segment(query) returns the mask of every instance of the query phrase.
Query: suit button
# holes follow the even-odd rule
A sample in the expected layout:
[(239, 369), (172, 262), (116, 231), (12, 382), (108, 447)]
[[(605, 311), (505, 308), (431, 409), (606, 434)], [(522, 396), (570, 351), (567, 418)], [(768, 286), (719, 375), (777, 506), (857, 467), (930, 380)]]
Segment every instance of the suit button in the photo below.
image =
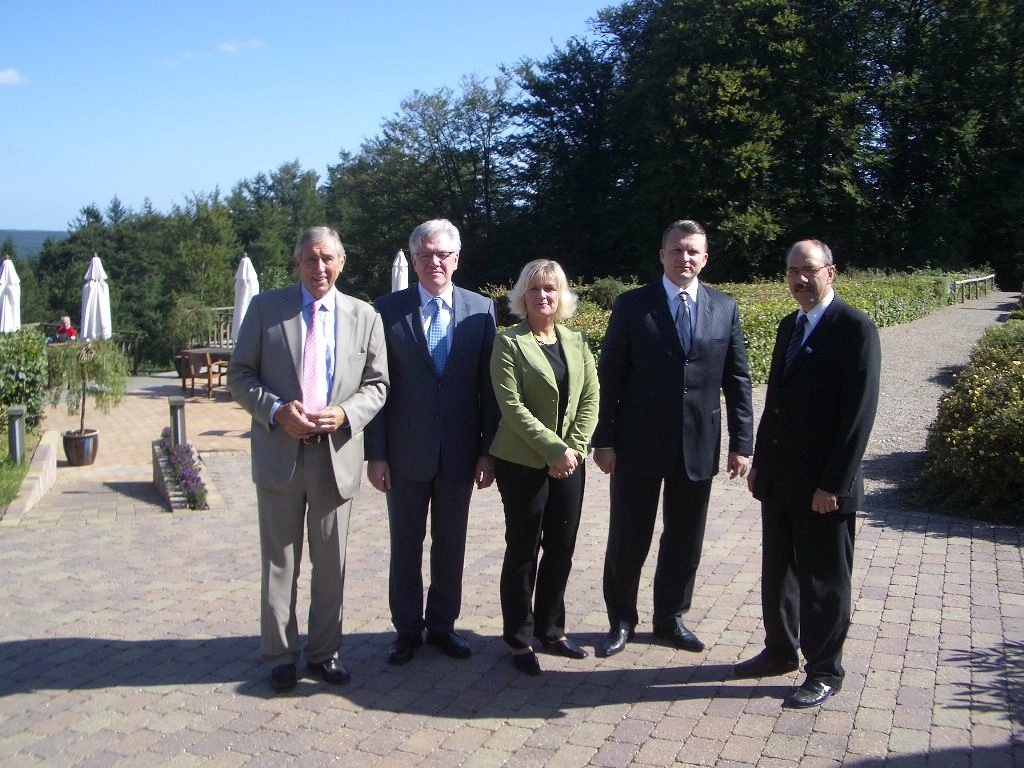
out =
[(777, 415), (778, 414), (780, 413), (780, 409), (779, 408), (775, 408), (774, 410), (773, 408), (773, 413)]

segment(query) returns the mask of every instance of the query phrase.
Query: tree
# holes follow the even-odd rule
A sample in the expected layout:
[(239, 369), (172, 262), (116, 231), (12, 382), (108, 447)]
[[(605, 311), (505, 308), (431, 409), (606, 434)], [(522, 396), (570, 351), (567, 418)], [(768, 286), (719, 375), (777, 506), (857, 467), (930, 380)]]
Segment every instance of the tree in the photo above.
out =
[(458, 96), (449, 88), (427, 94), (417, 91), (402, 102), (400, 112), (384, 121), (380, 134), (364, 143), (357, 155), (342, 153), (338, 164), (329, 168), (323, 192), (330, 221), (338, 223), (352, 258), (342, 277), (374, 297), (386, 289), (393, 254), (406, 243), (412, 229), (427, 218), (446, 217), (459, 227), (463, 243), (463, 256), (460, 262), (460, 281), (471, 286), (485, 280), (505, 254), (490, 246), (493, 233), (512, 207), (511, 161), (505, 154), (504, 140), (510, 130), (509, 77), (501, 76), (489, 87), (480, 78), (465, 78)]
[(548, 254), (560, 260), (570, 275), (592, 277), (629, 273), (633, 267), (624, 264), (622, 255), (632, 236), (620, 217), (625, 183), (631, 169), (624, 151), (617, 106), (620, 96), (617, 58), (613, 50), (575, 37), (542, 62), (523, 61), (514, 69), (524, 96), (515, 104), (514, 113), (519, 131), (514, 140), (519, 171), (515, 179), (517, 214), (513, 217), (508, 240), (517, 240), (519, 249), (532, 254)]

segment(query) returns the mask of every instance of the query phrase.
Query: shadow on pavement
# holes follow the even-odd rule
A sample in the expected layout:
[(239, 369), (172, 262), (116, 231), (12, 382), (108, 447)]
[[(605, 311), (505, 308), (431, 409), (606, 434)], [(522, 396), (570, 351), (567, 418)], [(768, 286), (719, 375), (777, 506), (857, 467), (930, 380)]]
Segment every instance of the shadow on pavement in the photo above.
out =
[[(388, 666), (385, 659), (392, 633), (359, 633), (345, 637), (344, 660), (354, 675), (351, 685), (329, 687), (306, 672), (304, 661), (299, 664), (300, 686), (289, 695), (298, 697), (320, 693), (342, 696), (363, 709), (467, 719), (516, 716), (561, 718), (570, 710), (601, 705), (694, 700), (767, 698), (780, 701), (792, 690), (792, 682), (777, 678), (755, 681), (731, 679), (732, 664), (709, 663), (649, 669), (595, 669), (593, 661), (585, 666), (540, 653), (540, 665), (558, 665), (535, 678), (516, 673), (499, 639), (464, 633), (477, 652), (468, 660), (450, 660), (426, 645), (409, 664), (399, 667)], [(269, 686), (269, 670), (259, 661), (256, 635), (204, 639), (142, 640), (72, 637), (0, 642), (0, 697), (48, 690), (133, 689), (160, 686), (234, 684), (237, 694), (268, 699), (279, 697)]]

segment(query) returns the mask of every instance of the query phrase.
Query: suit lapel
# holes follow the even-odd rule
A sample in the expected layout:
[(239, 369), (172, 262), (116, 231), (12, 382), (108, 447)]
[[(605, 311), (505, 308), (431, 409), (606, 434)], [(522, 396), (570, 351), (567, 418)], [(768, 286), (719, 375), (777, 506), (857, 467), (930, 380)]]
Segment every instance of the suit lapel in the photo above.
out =
[(682, 354), (682, 344), (679, 338), (679, 334), (675, 324), (675, 320), (671, 313), (663, 285), (661, 279), (648, 285), (648, 301), (653, 322), (664, 340), (669, 345), (674, 345)]
[(557, 391), (557, 387), (551, 367), (546, 358), (545, 354), (534, 340), (529, 326), (524, 324), (516, 335), (516, 341), (527, 364), (538, 371), (551, 388)]
[(698, 281), (697, 298), (697, 315), (696, 324), (693, 330), (693, 342), (690, 356), (694, 357), (699, 349), (703, 349), (709, 336), (709, 331), (712, 327), (714, 309), (709, 293), (702, 283)]
[(427, 350), (427, 344), (422, 325), (422, 316), (420, 310), (420, 298), (418, 285), (414, 284), (403, 291), (401, 313), (408, 337), (421, 356), (425, 365), (434, 370), (433, 362)]
[(302, 292), (300, 287), (296, 286), (294, 290), (285, 295), (285, 303), (281, 306), (282, 314), (282, 323), (285, 339), (289, 349), (298, 382), (301, 386), (302, 376), (302, 361), (303, 343)]
[[(835, 297), (805, 340), (803, 345), (787, 371), (783, 364), (784, 375), (788, 377), (801, 368), (803, 364), (819, 345), (827, 345), (833, 330), (840, 303), (839, 298)], [(798, 313), (794, 313), (791, 320), (787, 323), (788, 331), (784, 336), (787, 343), (795, 325), (795, 320)]]

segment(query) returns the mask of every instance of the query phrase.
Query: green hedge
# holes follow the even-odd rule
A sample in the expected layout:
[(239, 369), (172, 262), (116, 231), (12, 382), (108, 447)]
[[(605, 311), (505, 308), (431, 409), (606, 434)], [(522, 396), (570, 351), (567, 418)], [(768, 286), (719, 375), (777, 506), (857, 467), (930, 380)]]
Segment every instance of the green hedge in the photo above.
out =
[[(835, 286), (837, 294), (845, 301), (865, 312), (881, 327), (905, 323), (925, 316), (935, 309), (952, 302), (953, 281), (970, 276), (959, 274), (952, 275), (928, 271), (889, 274), (877, 271), (854, 271), (836, 274)], [(755, 386), (767, 380), (776, 332), (780, 319), (798, 308), (781, 275), (777, 280), (740, 284), (718, 284), (714, 286), (737, 298), (748, 352), (750, 373)], [(638, 286), (607, 278), (589, 285), (573, 286), (580, 298), (578, 312), (565, 324), (587, 332), (592, 349), (599, 355), (610, 313), (609, 304), (619, 292)], [(507, 286), (488, 286), (481, 291), (495, 300), (499, 327), (506, 327), (517, 322), (507, 311)]]
[(2, 430), (6, 430), (8, 407), (15, 405), (26, 405), (26, 423), (29, 428), (35, 428), (41, 421), (44, 391), (47, 381), (46, 339), (44, 335), (36, 329), (22, 329), (16, 332), (0, 334), (0, 418), (3, 424)]
[(1000, 522), (1024, 523), (1024, 500), (1021, 477), (1024, 472), (1024, 320), (1010, 319), (1003, 325), (988, 329), (973, 352), (970, 364), (957, 376), (954, 386), (941, 402), (936, 420), (931, 427), (926, 446), (927, 456), (917, 495), (924, 503), (937, 504), (951, 512)]

